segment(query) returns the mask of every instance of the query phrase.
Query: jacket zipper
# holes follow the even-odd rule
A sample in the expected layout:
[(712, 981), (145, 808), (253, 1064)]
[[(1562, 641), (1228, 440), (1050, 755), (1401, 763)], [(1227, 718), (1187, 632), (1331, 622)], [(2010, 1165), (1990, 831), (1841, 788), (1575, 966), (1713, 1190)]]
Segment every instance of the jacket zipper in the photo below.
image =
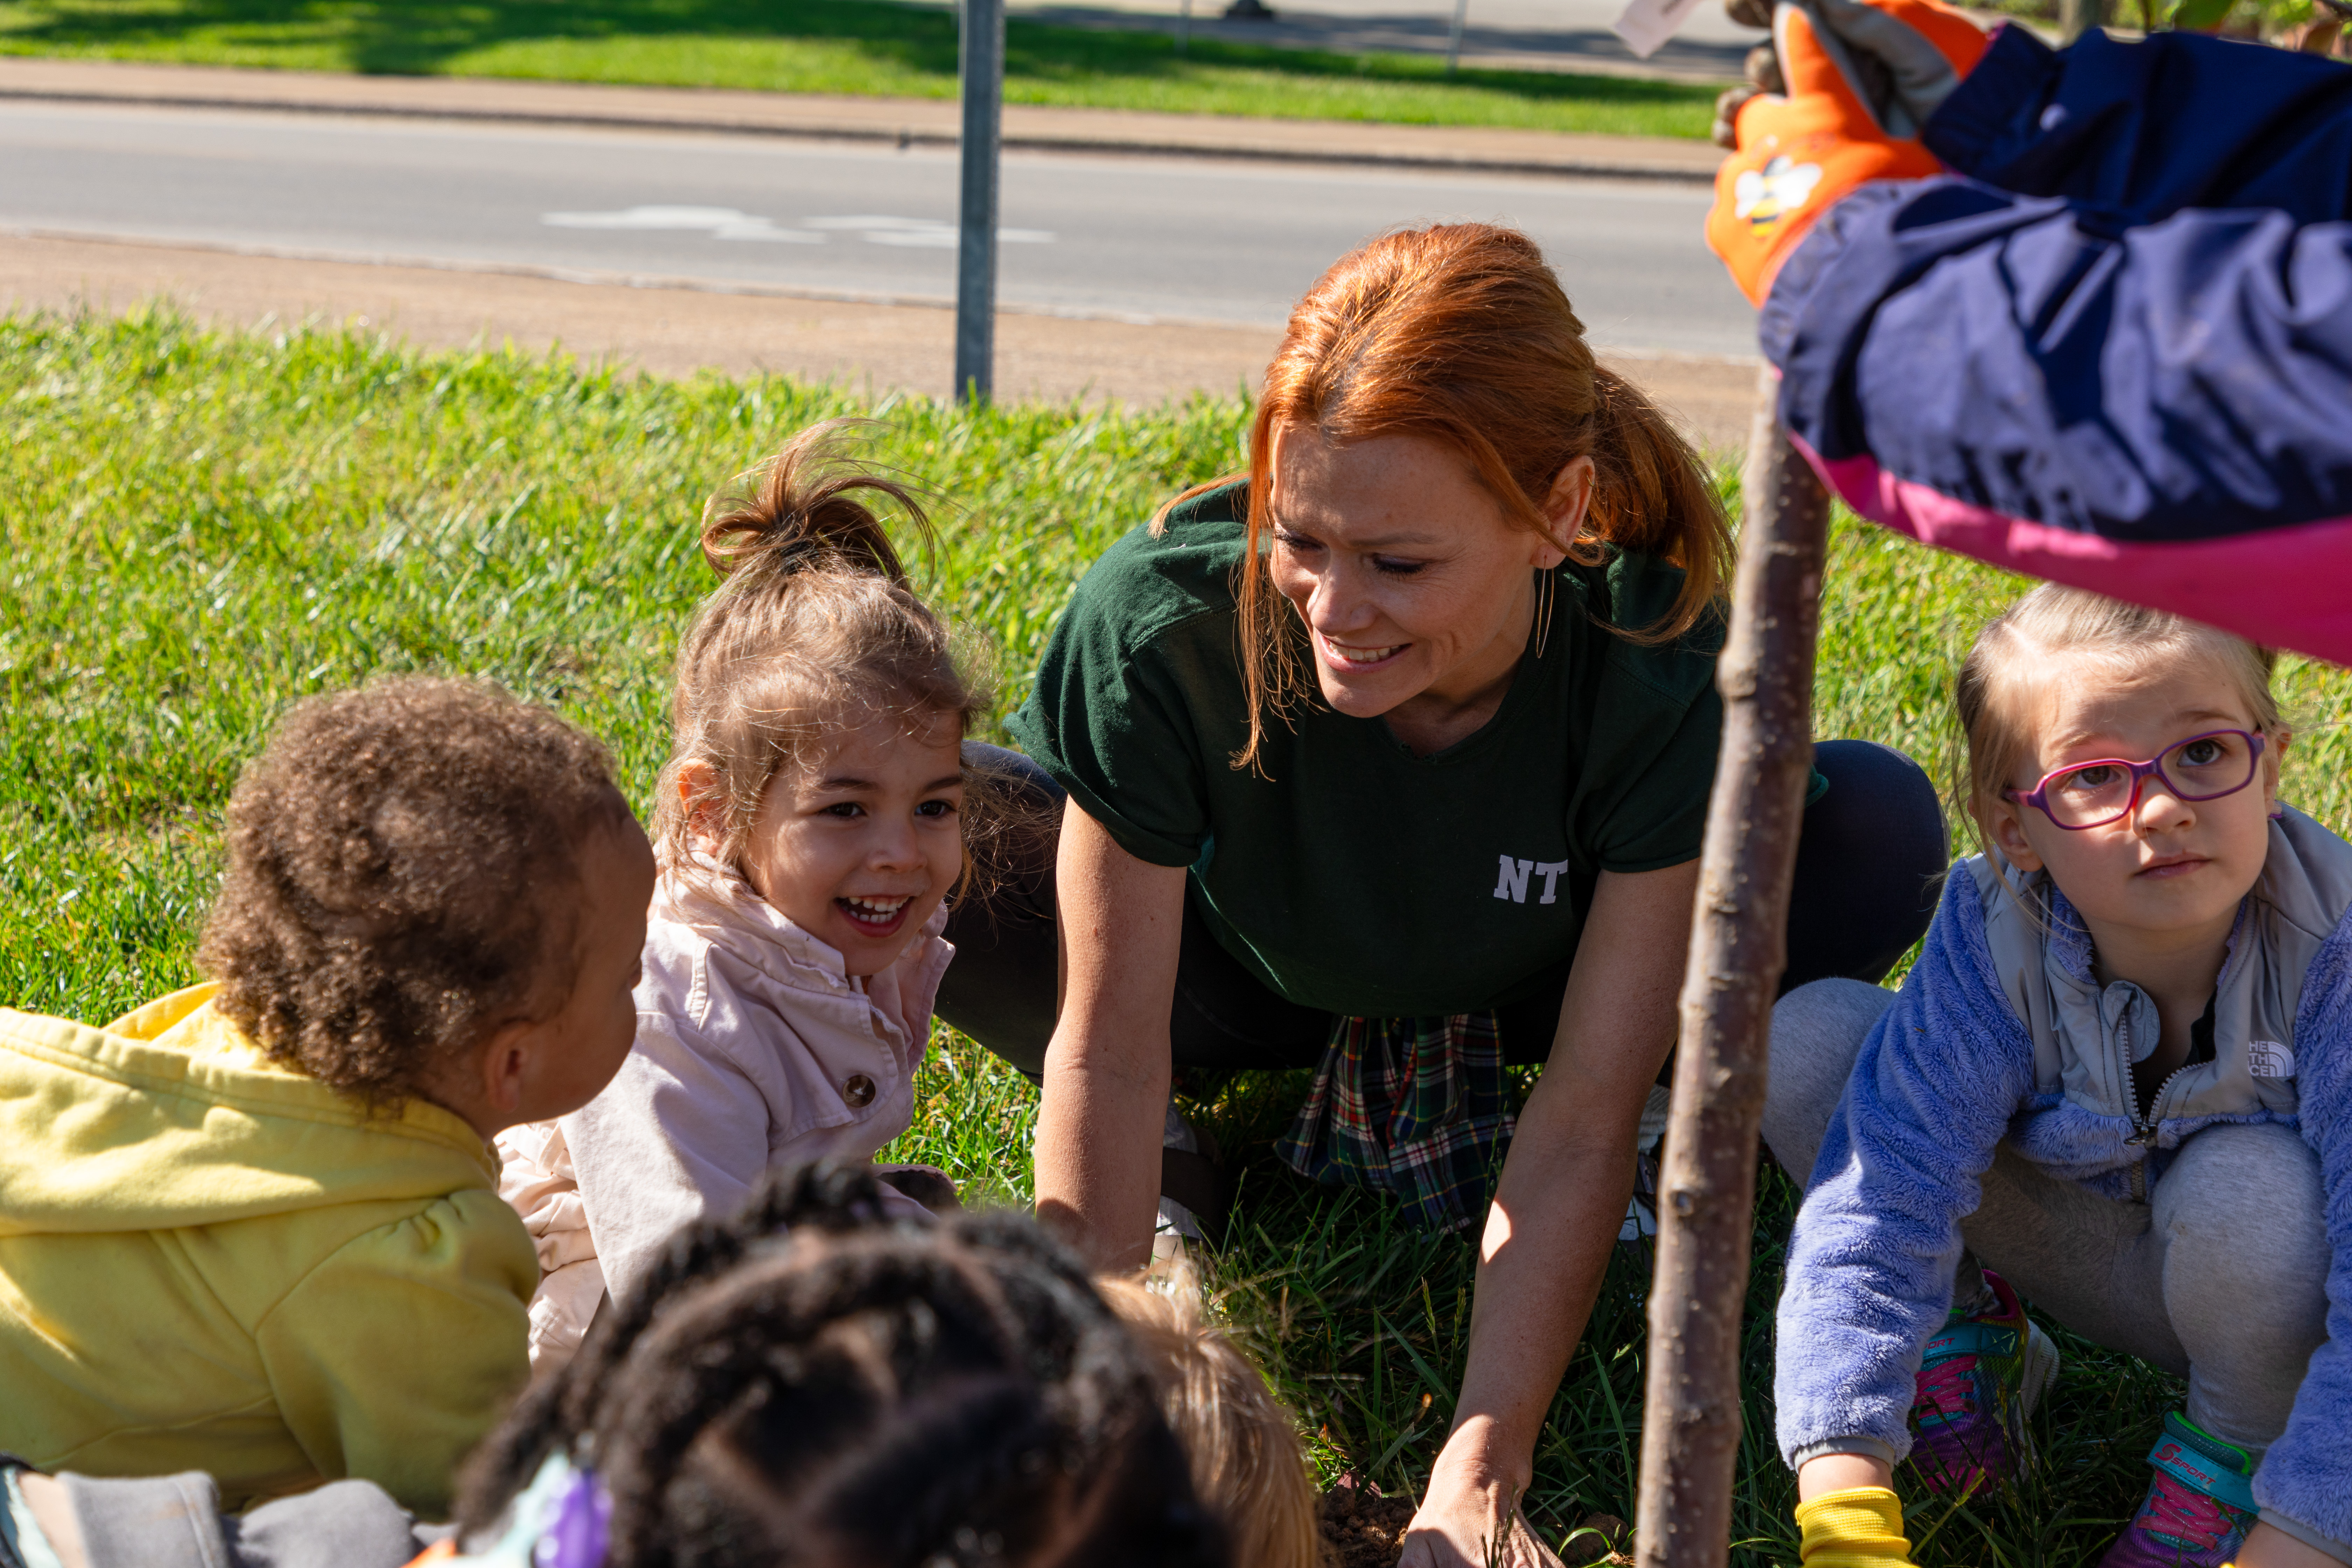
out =
[(2174, 1081), (2189, 1068), (2187, 1063), (2166, 1077), (2150, 1100), (2150, 1116), (2144, 1120), (2139, 1111), (2136, 1076), (2130, 1047), (2130, 1031), (2127, 1014), (2118, 1021), (2118, 1038), (2126, 1091), (2126, 1111), (2136, 1131), (2126, 1140), (2127, 1146), (2138, 1148), (2142, 1152), (2131, 1167), (2131, 1191), (2135, 1202), (2147, 1201), (2147, 1158), (2159, 1132), (2153, 1114)]
[(2135, 1130), (2126, 1141), (2126, 1145), (2140, 1150), (2130, 1169), (2130, 1190), (2133, 1202), (2147, 1202), (2147, 1153), (2157, 1136), (2153, 1121), (2143, 1118), (2139, 1110), (2133, 1060), (2128, 1009), (2118, 1020), (2117, 1047), (2125, 1081), (2126, 1114)]

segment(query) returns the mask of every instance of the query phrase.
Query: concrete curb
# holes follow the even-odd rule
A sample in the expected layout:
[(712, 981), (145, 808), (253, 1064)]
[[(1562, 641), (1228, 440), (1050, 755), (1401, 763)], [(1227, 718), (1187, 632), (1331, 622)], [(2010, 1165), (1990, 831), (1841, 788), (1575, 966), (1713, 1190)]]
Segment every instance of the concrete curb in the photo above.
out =
[[(514, 279), (600, 288), (950, 311), (957, 308), (954, 296), (808, 286), (490, 260), (460, 260), (385, 252), (341, 250), (321, 247), (126, 236), (52, 226), (0, 224), (0, 238), (183, 255), (252, 258), (279, 261)], [(999, 300), (996, 314), (1202, 331), (1271, 331), (1243, 322), (1117, 310), (1048, 307)], [(1665, 356), (1713, 361), (1722, 356), (1669, 354)], [(1638, 357), (1657, 357), (1649, 351), (1629, 351)]]
[[(751, 135), (925, 147), (954, 146), (958, 140), (957, 106), (951, 100), (862, 99), (716, 89), (667, 89), (476, 79), (366, 77), (290, 71), (0, 58), (0, 100), (445, 120), (699, 134)], [(1585, 135), (1477, 127), (1441, 127), (1281, 120), (1007, 105), (1003, 145), (1012, 150), (1103, 155), (1175, 157), (1465, 173), (1711, 183), (1723, 153), (1707, 143), (1661, 138)]]

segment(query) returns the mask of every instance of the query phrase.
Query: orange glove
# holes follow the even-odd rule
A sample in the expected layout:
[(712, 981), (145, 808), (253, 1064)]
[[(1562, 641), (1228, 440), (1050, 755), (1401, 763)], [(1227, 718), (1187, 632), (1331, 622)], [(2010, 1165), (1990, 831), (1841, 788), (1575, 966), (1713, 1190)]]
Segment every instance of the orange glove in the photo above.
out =
[(1921, 125), (1983, 54), (1987, 36), (1962, 14), (1935, 0), (1779, 0), (1773, 10), (1774, 44), (1784, 91), (1756, 94), (1738, 106), (1732, 121), (1738, 149), (1717, 174), (1717, 200), (1706, 224), (1706, 238), (1749, 300), (1761, 306), (1780, 265), (1819, 214), (1856, 185), (1874, 180), (1925, 177), (1944, 172), (1939, 161), (1916, 140)]

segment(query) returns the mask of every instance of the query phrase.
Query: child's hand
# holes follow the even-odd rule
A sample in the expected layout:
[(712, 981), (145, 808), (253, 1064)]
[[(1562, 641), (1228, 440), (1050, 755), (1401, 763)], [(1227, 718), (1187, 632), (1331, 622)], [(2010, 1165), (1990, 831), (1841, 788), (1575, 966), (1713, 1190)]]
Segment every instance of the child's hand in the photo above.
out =
[(1873, 180), (1918, 178), (1943, 173), (1942, 163), (1916, 140), (1922, 123), (1983, 53), (1986, 36), (1963, 15), (1935, 0), (1782, 0), (1773, 8), (1780, 89), (1727, 96), (1717, 111), (1738, 149), (1717, 174), (1716, 205), (1706, 223), (1706, 238), (1750, 300), (1761, 305), (1779, 266), (1819, 214), (1856, 185)]
[(2269, 1525), (2257, 1522), (2237, 1556), (2231, 1568), (2343, 1568), (2335, 1558)]
[(1794, 1514), (1801, 1531), (1801, 1560), (1805, 1568), (1909, 1568), (1908, 1542), (1903, 1535), (1900, 1500), (1885, 1487), (1864, 1487), (1823, 1493), (1800, 1504)]

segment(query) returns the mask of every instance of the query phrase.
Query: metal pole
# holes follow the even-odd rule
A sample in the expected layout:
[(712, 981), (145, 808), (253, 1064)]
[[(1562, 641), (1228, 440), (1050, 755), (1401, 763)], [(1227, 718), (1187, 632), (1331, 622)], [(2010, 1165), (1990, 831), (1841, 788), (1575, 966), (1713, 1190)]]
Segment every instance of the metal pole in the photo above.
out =
[(1446, 69), (1448, 76), (1454, 75), (1457, 69), (1468, 0), (1455, 0), (1450, 33)]
[(1826, 490), (1774, 418), (1775, 386), (1768, 369), (1761, 379), (1744, 482), (1745, 509), (1730, 629), (1717, 679), (1726, 704), (1722, 747), (1709, 808), (1681, 1012), (1681, 1032), (1660, 1184), (1655, 1273), (1649, 1306), (1649, 1352), (1635, 1544), (1641, 1568), (1721, 1568), (1727, 1559), (1734, 1468), (1740, 1438), (1739, 1348), (1752, 1235), (1757, 1143), (1765, 1093), (1770, 1011), (1785, 961), (1787, 909), (1811, 754), (1811, 700), (1828, 508)]
[(1188, 53), (1190, 25), (1192, 17), (1192, 0), (1181, 0), (1180, 25), (1176, 38), (1175, 52), (1181, 56)]
[(993, 312), (999, 217), (999, 176), (1004, 48), (1003, 0), (963, 0), (961, 58), (962, 119), (958, 285), (954, 369), (956, 398), (986, 403), (992, 392)]

